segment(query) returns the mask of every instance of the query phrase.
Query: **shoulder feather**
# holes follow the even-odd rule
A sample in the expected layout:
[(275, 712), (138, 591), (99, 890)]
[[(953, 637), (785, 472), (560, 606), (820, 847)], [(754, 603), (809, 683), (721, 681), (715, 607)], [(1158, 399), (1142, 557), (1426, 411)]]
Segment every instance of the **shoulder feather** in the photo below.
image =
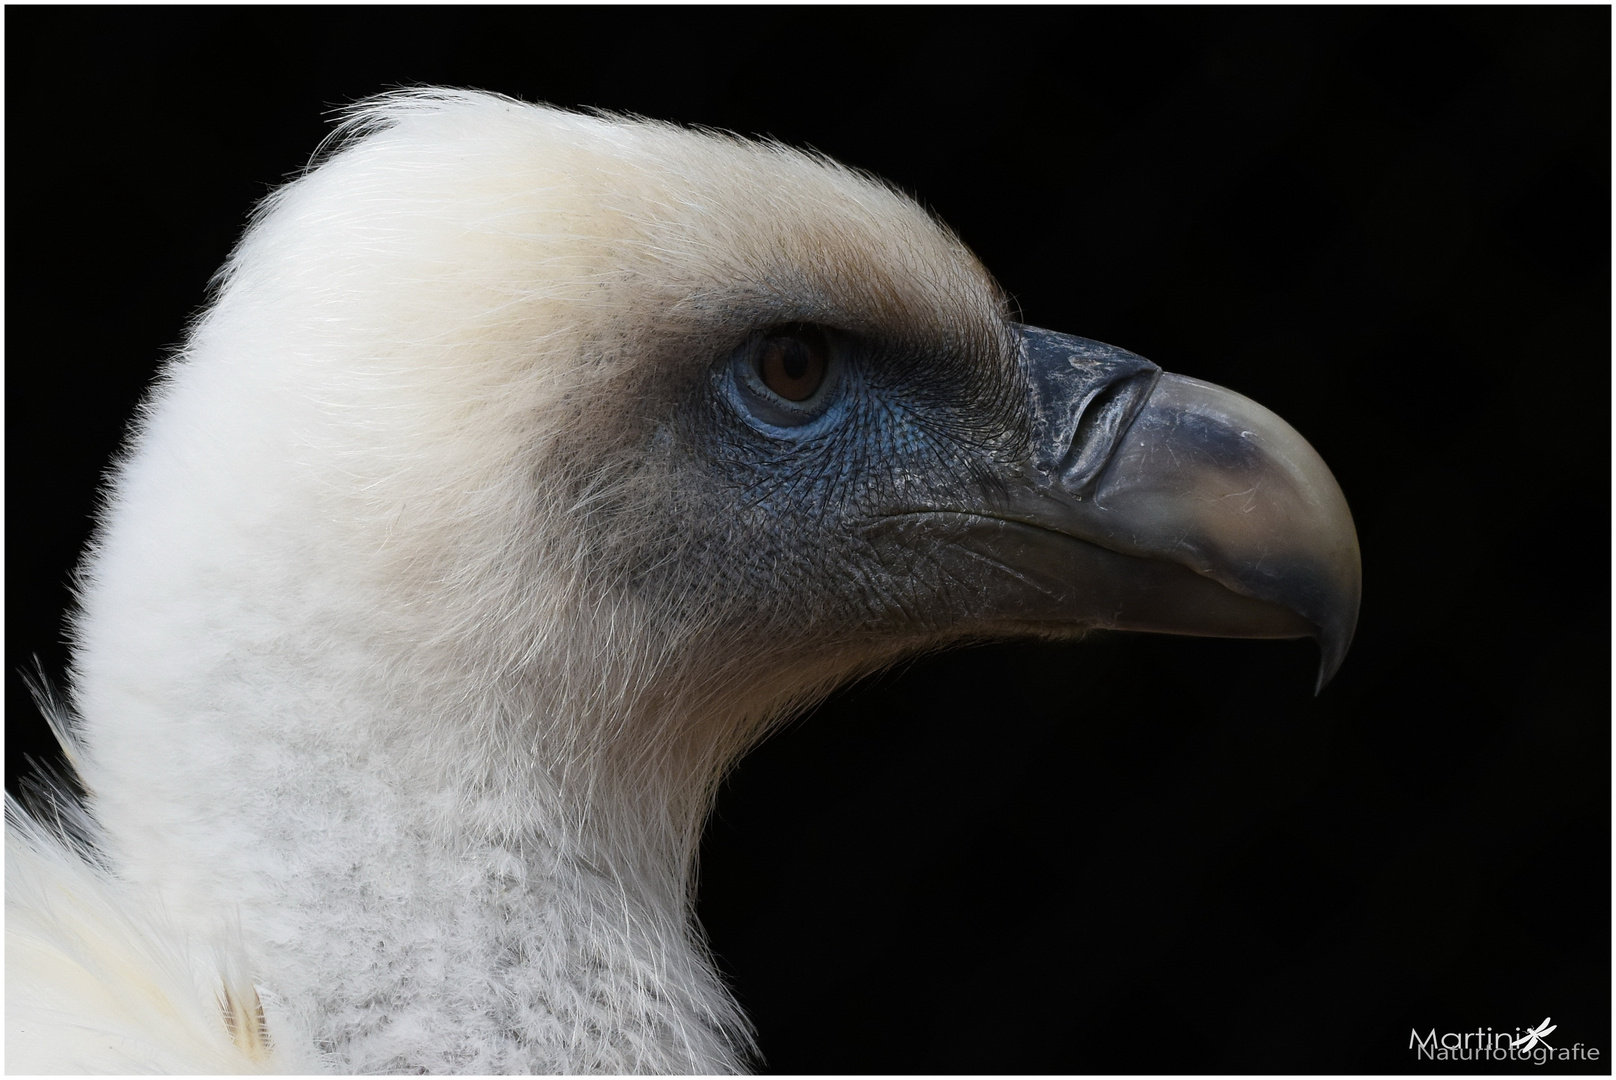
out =
[[(7, 1073), (173, 1073), (236, 1074), (313, 1071), (320, 1063), (275, 1050), (262, 999), (246, 974), (245, 954), (236, 935), (207, 942), (175, 925), (154, 902), (144, 901), (93, 863), (68, 822), (60, 830), (45, 826), (8, 794), (6, 805), (6, 1021), (5, 1068)], [(305, 1044), (290, 1038), (282, 1044), (289, 1048)]]

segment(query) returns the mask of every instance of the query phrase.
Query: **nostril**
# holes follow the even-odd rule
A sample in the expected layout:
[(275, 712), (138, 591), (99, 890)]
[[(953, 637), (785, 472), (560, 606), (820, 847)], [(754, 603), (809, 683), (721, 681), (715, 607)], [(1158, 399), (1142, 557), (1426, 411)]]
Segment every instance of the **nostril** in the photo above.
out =
[(1139, 371), (1117, 379), (1100, 389), (1084, 404), (1069, 447), (1060, 467), (1062, 486), (1067, 492), (1080, 497), (1085, 495), (1114, 453), (1126, 431), (1150, 394), (1161, 374), (1159, 369)]
[(1143, 357), (1104, 343), (1022, 326), (1022, 362), (1029, 381), (1032, 447), (1031, 464), (1036, 472), (1067, 495), (1081, 496), (1113, 455), (1117, 443), (1154, 388), (1162, 370)]

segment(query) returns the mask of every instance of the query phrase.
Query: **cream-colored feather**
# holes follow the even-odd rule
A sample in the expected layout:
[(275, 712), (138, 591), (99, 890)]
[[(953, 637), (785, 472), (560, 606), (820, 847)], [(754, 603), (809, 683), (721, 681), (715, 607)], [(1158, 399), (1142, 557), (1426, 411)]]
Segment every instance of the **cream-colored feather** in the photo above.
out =
[(140, 897), (95, 865), (92, 854), (72, 849), (60, 836), (48, 832), (7, 799), (8, 839), (6, 854), (6, 1071), (11, 1074), (148, 1072), (230, 1074), (315, 1071), (322, 1065), (289, 1019), (282, 1022), (287, 1036), (278, 1047), (271, 1041), (264, 1003), (247, 974), (245, 951), (237, 934), (205, 940), (177, 925), (154, 896)]
[[(912, 202), (870, 178), (789, 148), (643, 121), (580, 115), (471, 92), (410, 90), (360, 105), (316, 168), (267, 199), (219, 278), (214, 298), (145, 408), (83, 568), (70, 694), (103, 873), (23, 819), (8, 872), (11, 1065), (34, 1070), (225, 1071), (320, 1064), (347, 1071), (736, 1072), (750, 1056), (748, 1027), (715, 973), (690, 912), (693, 854), (713, 788), (727, 765), (774, 720), (841, 680), (927, 642), (923, 639), (799, 649), (782, 638), (768, 659), (737, 617), (805, 620), (814, 610), (800, 591), (752, 599), (697, 579), (664, 581), (655, 597), (623, 586), (646, 560), (679, 560), (690, 530), (666, 527), (673, 477), (647, 425), (760, 325), (806, 317), (911, 343), (1007, 342), (1002, 298), (970, 253)], [(253, 994), (267, 1016), (267, 1058)]]

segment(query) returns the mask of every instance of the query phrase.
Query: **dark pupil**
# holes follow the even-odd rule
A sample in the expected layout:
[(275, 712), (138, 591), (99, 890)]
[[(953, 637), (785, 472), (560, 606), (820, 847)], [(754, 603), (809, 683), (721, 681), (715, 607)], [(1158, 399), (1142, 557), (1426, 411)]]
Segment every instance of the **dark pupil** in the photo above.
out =
[(789, 379), (798, 380), (804, 376), (807, 370), (809, 359), (804, 342), (788, 339), (784, 345), (784, 354), (782, 360), (784, 372)]

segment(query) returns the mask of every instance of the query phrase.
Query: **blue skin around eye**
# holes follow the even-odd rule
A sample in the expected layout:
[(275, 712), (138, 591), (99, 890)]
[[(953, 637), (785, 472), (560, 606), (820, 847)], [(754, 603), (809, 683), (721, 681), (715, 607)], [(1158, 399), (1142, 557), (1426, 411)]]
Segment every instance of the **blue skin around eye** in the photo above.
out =
[(710, 430), (709, 457), (738, 496), (737, 511), (762, 510), (787, 521), (792, 516), (814, 520), (861, 518), (913, 502), (921, 505), (943, 494), (937, 490), (980, 480), (985, 464), (969, 430), (955, 431), (963, 418), (913, 403), (904, 386), (872, 377), (871, 359), (854, 345), (844, 342), (833, 344), (823, 397), (812, 401), (804, 423), (790, 425), (773, 422), (775, 417), (800, 409), (769, 394), (753, 371), (750, 351), (742, 350), (714, 372), (720, 405)]
[(833, 365), (819, 410), (795, 427), (772, 422), (757, 406), (762, 389), (748, 383), (757, 376), (733, 354), (716, 361), (659, 435), (676, 465), (665, 510), (646, 526), (667, 529), (656, 555), (644, 561), (637, 586), (654, 590), (675, 579), (665, 572), (668, 559), (702, 567), (694, 575), (712, 583), (708, 600), (719, 598), (755, 622), (761, 604), (778, 607), (779, 633), (798, 632), (820, 618), (845, 627), (887, 621), (924, 606), (939, 587), (936, 572), (888, 579), (867, 530), (894, 514), (972, 504), (1001, 482), (1006, 465), (1025, 459), (1027, 432), (1015, 422), (1026, 393), (1014, 385), (984, 394), (979, 362), (942, 353), (880, 346), (845, 335), (833, 340)]

